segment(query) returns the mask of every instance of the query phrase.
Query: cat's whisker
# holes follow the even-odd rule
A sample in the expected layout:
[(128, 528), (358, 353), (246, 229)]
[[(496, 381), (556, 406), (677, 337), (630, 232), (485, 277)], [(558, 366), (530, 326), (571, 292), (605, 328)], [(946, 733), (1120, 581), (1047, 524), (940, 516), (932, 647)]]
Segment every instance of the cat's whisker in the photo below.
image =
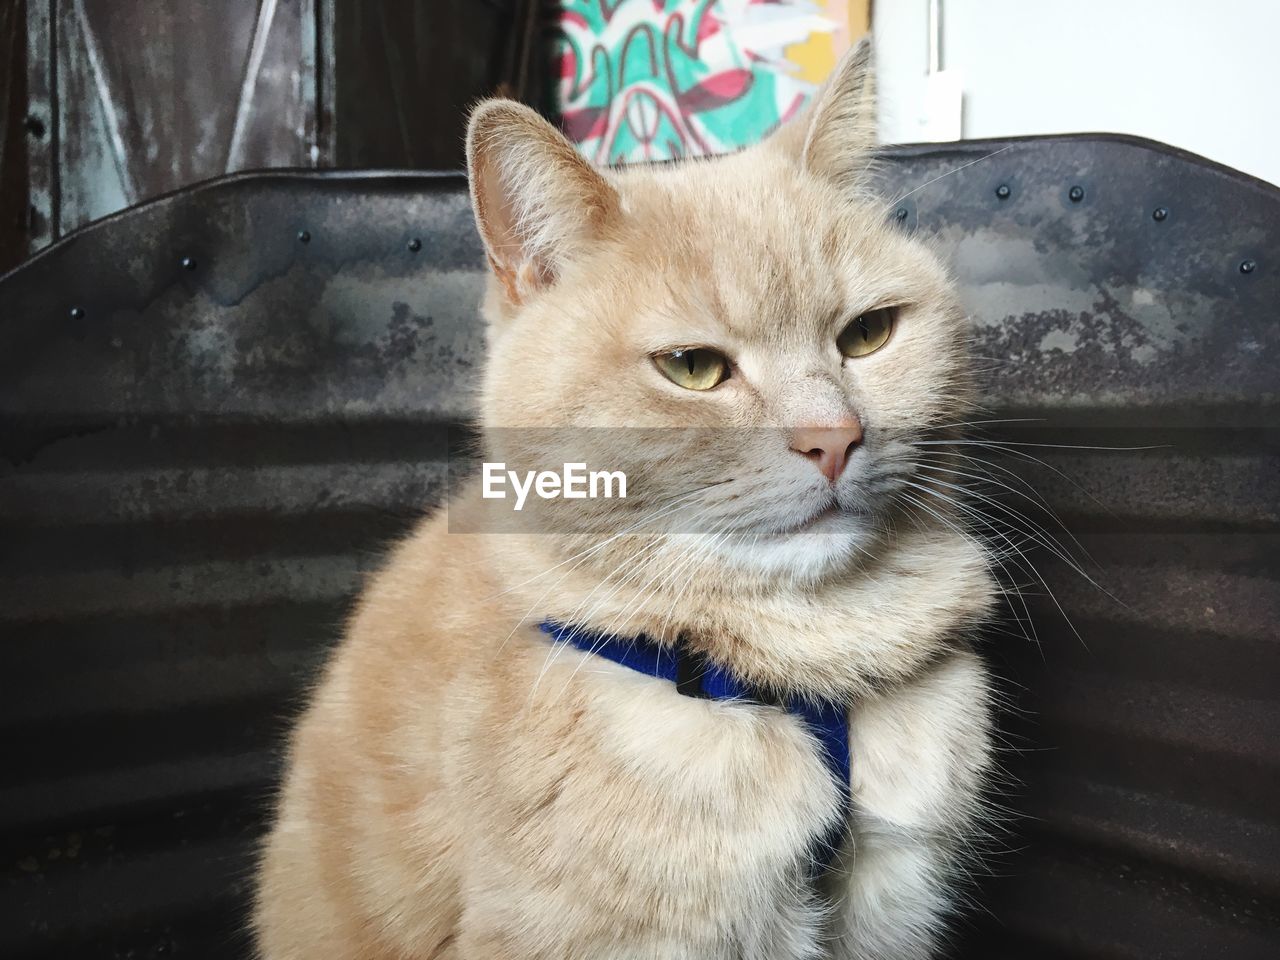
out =
[(638, 521), (594, 545), (555, 564), (544, 571), (496, 593), (488, 595), (485, 600), (490, 602), (527, 585), (579, 558), (596, 552), (619, 538), (636, 532), (641, 527), (663, 518), (677, 511), (681, 504), (687, 503), (691, 498), (712, 488), (729, 481), (716, 481), (678, 495), (668, 502), (655, 513), (645, 515)]
[(619, 538), (628, 535), (635, 535), (640, 526), (669, 517), (689, 505), (689, 498), (719, 483), (714, 483), (679, 496), (676, 503), (671, 504), (590, 548), (580, 552), (519, 585), (524, 586), (576, 559), (572, 566), (546, 588), (533, 602), (528, 609), (517, 621), (511, 631), (498, 647), (497, 653), (501, 652), (514, 634), (531, 618), (547, 596), (591, 556)]
[(1003, 418), (999, 419), (969, 420), (957, 421), (935, 425), (933, 429), (943, 429), (965, 427), (975, 427), (999, 424), (1030, 423), (1035, 422), (1039, 423), (1046, 422), (1046, 418)]
[[(700, 535), (701, 543), (695, 545), (695, 549), (682, 556), (673, 558), (662, 570), (657, 572), (637, 592), (636, 596), (629, 605), (621, 608), (608, 623), (604, 625), (600, 632), (602, 636), (608, 636), (619, 622), (623, 622), (641, 610), (645, 601), (673, 579), (676, 574), (691, 566), (696, 567), (697, 563), (709, 555), (716, 545), (729, 535), (726, 530), (718, 534), (708, 534)], [(573, 670), (561, 690), (561, 696), (586, 661), (585, 657)], [(708, 545), (707, 536), (715, 536), (716, 540)], [(595, 653), (594, 647), (587, 652)]]
[(909, 486), (938, 498), (971, 517), (1003, 540), (1019, 554), (1028, 569), (1042, 585), (1068, 627), (1080, 642), (1087, 650), (1087, 645), (1045, 579), (1022, 551), (1017, 549), (1012, 540), (990, 517), (970, 505), (959, 502), (927, 486), (908, 482)]
[[(540, 671), (531, 687), (530, 698), (531, 703), (540, 683), (563, 649), (571, 645), (571, 640), (587, 628), (597, 610), (605, 603), (625, 587), (630, 580), (645, 569), (646, 564), (661, 556), (666, 535), (660, 535), (640, 546), (638, 550), (623, 557), (615, 567), (602, 576), (582, 598), (566, 618), (571, 630), (565, 639), (552, 641)], [(599, 597), (588, 610), (587, 607), (601, 590), (612, 582), (613, 586)], [(622, 578), (613, 583), (614, 578), (625, 572)]]
[[(993, 577), (998, 588), (1008, 601), (1013, 603), (1008, 590), (1013, 589), (1013, 595), (1021, 606), (1025, 617), (1016, 619), (1026, 626), (1028, 632), (1024, 633), (1024, 638), (1033, 643), (1042, 651), (1042, 646), (1028, 605), (1022, 592), (1002, 575), (1006, 568), (1007, 560), (996, 555), (981, 541), (975, 541), (980, 553)], [(941, 515), (937, 510), (913, 495), (904, 493), (903, 497), (907, 502), (929, 514), (945, 526), (971, 542), (975, 539), (954, 521)]]
[[(677, 605), (674, 603), (668, 605), (668, 610), (666, 615), (660, 623), (660, 631), (661, 635), (668, 635), (675, 624), (675, 618)], [(752, 549), (759, 542), (760, 534), (758, 531), (754, 536), (752, 542)], [(707, 549), (706, 556), (709, 556), (711, 551)]]
[(1006, 441), (963, 439), (955, 440), (924, 440), (916, 441), (917, 445), (930, 446), (951, 444), (985, 446), (996, 448), (1013, 447), (1026, 447), (1068, 450), (1082, 450), (1116, 452), (1128, 452), (1170, 449), (1170, 445), (1165, 444), (1130, 446), (1112, 446), (1041, 443), (1018, 441)]
[[(690, 566), (694, 566), (710, 555), (719, 539), (714, 543), (711, 538), (718, 538), (725, 533), (724, 529), (729, 521), (724, 520), (705, 533), (697, 534), (691, 548), (683, 554), (672, 558), (673, 562), (668, 564), (665, 575), (661, 571), (648, 582), (654, 587), (644, 594), (639, 592), (630, 612), (624, 608), (607, 627), (611, 628), (624, 614), (628, 616), (639, 609), (648, 596), (666, 584), (674, 575)], [(661, 575), (663, 579), (659, 583), (656, 578)]]
[(1047, 501), (1032, 485), (1005, 468), (995, 464), (987, 464), (993, 468), (1002, 470), (1024, 485), (1030, 493), (1025, 492), (993, 476), (974, 473), (960, 470), (945, 461), (928, 456), (920, 457), (919, 467), (923, 470), (944, 472), (949, 475), (970, 479), (978, 483), (988, 483), (1000, 490), (1026, 500), (1043, 513), (1061, 530), (1071, 542), (1072, 546), (1082, 554), (1084, 559), (1096, 566), (1098, 565), (1083, 545), (1070, 530)]
[[(927, 465), (978, 481), (990, 483), (1010, 492), (1028, 499), (1045, 512), (1053, 515), (1053, 510), (1047, 501), (1031, 483), (1015, 472), (996, 462), (970, 456), (956, 452), (932, 451), (918, 456), (917, 461), (920, 465)], [(1025, 488), (1025, 492), (1016, 488), (988, 473), (974, 473), (961, 470), (952, 463), (953, 459), (962, 459), (973, 465), (974, 470), (997, 470)]]
[[(1021, 449), (1007, 449), (999, 447), (996, 442), (969, 440), (960, 442), (953, 441), (950, 445), (961, 444), (959, 445), (985, 447), (1000, 455), (1017, 457), (1021, 460), (1035, 464), (1054, 473), (1092, 501), (1097, 506), (1109, 513), (1110, 509), (1095, 496), (1064, 471), (1037, 457)], [(932, 451), (951, 456), (963, 456), (958, 451), (950, 450)], [(996, 465), (991, 461), (977, 458), (977, 462), (993, 466)]]
[[(1027, 516), (1013, 509), (999, 500), (968, 486), (950, 483), (935, 477), (929, 477), (928, 482), (968, 495), (986, 504), (1017, 521), (1024, 523), (1029, 527), (1029, 535), (1070, 567), (1078, 574), (1100, 590), (1107, 592), (1087, 574), (1061, 542), (1057, 538)], [(932, 472), (952, 472), (945, 468), (936, 468), (921, 463), (920, 469)], [(1045, 509), (1049, 516), (1071, 536), (1062, 523), (1052, 511)], [(1009, 488), (1011, 492), (1028, 499), (1040, 509), (1040, 504), (1018, 491)], [(993, 482), (984, 478), (982, 482)]]
[[(646, 563), (661, 555), (661, 547), (665, 545), (671, 534), (664, 534), (649, 543), (638, 553), (627, 557), (611, 572), (599, 581), (581, 601), (567, 619), (572, 626), (570, 638), (592, 621), (596, 612), (631, 581), (633, 577), (644, 572)], [(559, 651), (569, 644), (569, 639), (553, 643), (530, 693), (531, 702), (539, 684), (554, 661)], [(586, 605), (601, 587), (624, 568), (630, 568), (630, 572), (609, 591), (600, 597), (592, 608), (583, 612)], [(691, 523), (706, 515), (715, 505), (704, 507), (690, 518)]]
[[(639, 608), (639, 601), (634, 601), (630, 606), (623, 606), (616, 612), (614, 616), (599, 632), (602, 637), (609, 636), (615, 624), (633, 614)], [(692, 552), (683, 556), (676, 556), (668, 558), (665, 566), (650, 578), (650, 583), (659, 576), (663, 576), (663, 571), (667, 571), (679, 569), (689, 562), (693, 557)], [(583, 657), (579, 664), (573, 668), (556, 697), (550, 699), (552, 703), (564, 694), (582, 667), (591, 658)], [(586, 652), (591, 655), (597, 652), (597, 648), (594, 644)]]
[(710, 552), (706, 546), (707, 538), (716, 534), (706, 533), (699, 536), (692, 549), (688, 550), (682, 555), (674, 556), (663, 569), (656, 571), (644, 585), (640, 586), (629, 607), (623, 606), (605, 626), (604, 630), (607, 634), (620, 622), (625, 620), (642, 609), (644, 603), (649, 597), (658, 592), (677, 575), (691, 566), (695, 566), (706, 555)]
[(891, 209), (917, 193), (942, 180), (959, 173), (966, 169), (990, 159), (1012, 148), (1014, 144), (1009, 144), (982, 156), (969, 161), (931, 179), (896, 198), (885, 206), (886, 211)]
[[(968, 506), (932, 488), (906, 481), (907, 486), (928, 494), (959, 513), (959, 518), (952, 519), (946, 518), (916, 498), (912, 498), (917, 505), (927, 510), (931, 515), (972, 539), (973, 535), (955, 526), (960, 519), (973, 519), (978, 521), (978, 526), (995, 532), (1002, 537), (1005, 549), (997, 549), (985, 535), (977, 541), (992, 559), (1003, 565), (1011, 561), (1023, 568), (1028, 565), (1022, 547), (1031, 542), (1029, 537), (1020, 543), (1013, 540), (1005, 530), (999, 528), (983, 515)], [(1024, 531), (1014, 531), (1027, 537)], [(1037, 583), (1039, 578), (1036, 573)]]

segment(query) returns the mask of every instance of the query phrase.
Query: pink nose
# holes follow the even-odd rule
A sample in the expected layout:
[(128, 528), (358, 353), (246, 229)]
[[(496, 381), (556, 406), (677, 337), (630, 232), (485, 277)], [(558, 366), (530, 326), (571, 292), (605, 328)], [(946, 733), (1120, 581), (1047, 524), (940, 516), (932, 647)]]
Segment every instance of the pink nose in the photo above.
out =
[(849, 457), (864, 438), (860, 421), (856, 417), (850, 416), (836, 425), (797, 427), (792, 434), (790, 447), (812, 461), (829, 481), (835, 482), (843, 470)]

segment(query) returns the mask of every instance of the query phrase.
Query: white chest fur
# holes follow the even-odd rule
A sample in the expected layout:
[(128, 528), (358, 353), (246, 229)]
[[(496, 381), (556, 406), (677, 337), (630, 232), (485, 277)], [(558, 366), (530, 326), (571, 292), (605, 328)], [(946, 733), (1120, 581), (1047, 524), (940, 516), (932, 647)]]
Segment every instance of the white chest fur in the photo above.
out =
[(604, 958), (893, 958), (930, 957), (949, 904), (949, 884), (957, 853), (969, 840), (989, 757), (986, 673), (975, 656), (958, 651), (913, 681), (857, 705), (851, 715), (853, 811), (846, 850), (818, 897), (806, 877), (807, 858), (843, 803), (815, 741), (798, 718), (776, 707), (695, 699), (679, 695), (672, 684), (572, 650), (563, 654), (538, 679), (526, 713), (514, 718), (504, 757), (473, 758), (474, 769), (504, 770), (500, 783), (485, 779), (466, 808), (485, 817), (500, 793), (500, 810), (473, 860), (476, 871), (509, 878), (495, 894), (520, 913), (510, 918), (538, 942), (562, 944), (561, 956)]
[[(507, 891), (513, 898), (555, 898), (563, 909), (529, 911), (532, 923), (568, 912), (594, 918), (579, 935), (596, 940), (574, 946), (597, 957), (793, 958), (819, 956), (823, 912), (807, 879), (808, 857), (843, 809), (844, 800), (821, 757), (819, 745), (797, 717), (776, 707), (741, 702), (701, 700), (680, 695), (672, 684), (575, 651), (561, 655), (539, 681), (519, 740), (505, 766), (527, 772), (519, 781), (507, 780), (508, 802), (531, 812), (488, 844), (483, 857), (510, 876), (544, 878), (515, 881), (525, 889)], [(552, 724), (545, 718), (568, 711), (573, 723)]]

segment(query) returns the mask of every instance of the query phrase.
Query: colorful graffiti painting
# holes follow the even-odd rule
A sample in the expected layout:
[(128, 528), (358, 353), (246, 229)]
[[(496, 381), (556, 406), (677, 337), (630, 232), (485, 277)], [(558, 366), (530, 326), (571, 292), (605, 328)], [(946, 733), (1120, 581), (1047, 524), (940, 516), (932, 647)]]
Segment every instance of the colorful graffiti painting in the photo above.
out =
[(723, 153), (756, 141), (802, 108), (833, 61), (844, 17), (831, 14), (840, 4), (779, 0), (561, 0), (559, 110), (565, 133), (597, 164), (611, 164)]

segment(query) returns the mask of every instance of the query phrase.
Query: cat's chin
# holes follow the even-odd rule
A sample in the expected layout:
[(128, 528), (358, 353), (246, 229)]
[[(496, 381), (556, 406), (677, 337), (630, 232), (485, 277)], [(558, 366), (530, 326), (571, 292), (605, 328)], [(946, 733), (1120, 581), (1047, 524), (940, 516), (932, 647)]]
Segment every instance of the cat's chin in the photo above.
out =
[(769, 577), (782, 577), (802, 582), (817, 581), (846, 568), (860, 557), (867, 557), (876, 538), (875, 525), (869, 516), (835, 510), (826, 510), (803, 523), (784, 531), (742, 537), (726, 541), (720, 549), (721, 556), (734, 570)]

